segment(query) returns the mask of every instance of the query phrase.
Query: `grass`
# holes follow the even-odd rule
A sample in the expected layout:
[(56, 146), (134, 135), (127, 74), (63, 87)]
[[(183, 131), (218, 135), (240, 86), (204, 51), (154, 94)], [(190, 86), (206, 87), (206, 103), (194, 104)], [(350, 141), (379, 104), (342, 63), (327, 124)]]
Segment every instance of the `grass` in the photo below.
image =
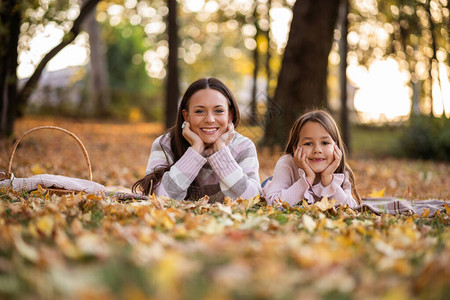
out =
[(396, 127), (382, 126), (378, 127), (359, 125), (353, 125), (351, 128), (351, 150), (354, 155), (358, 157), (373, 157), (380, 158), (388, 156), (396, 156), (398, 152), (397, 149), (397, 141), (400, 135), (400, 127)]

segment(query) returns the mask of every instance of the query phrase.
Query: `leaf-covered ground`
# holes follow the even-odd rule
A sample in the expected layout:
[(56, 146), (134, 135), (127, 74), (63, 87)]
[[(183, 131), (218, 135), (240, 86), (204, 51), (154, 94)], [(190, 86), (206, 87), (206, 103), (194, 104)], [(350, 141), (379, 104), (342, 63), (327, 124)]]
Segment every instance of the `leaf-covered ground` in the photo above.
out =
[[(450, 207), (433, 217), (411, 215), (379, 216), (369, 213), (357, 213), (349, 209), (330, 209), (328, 202), (291, 209), (267, 206), (258, 198), (209, 205), (206, 200), (195, 202), (180, 202), (158, 197), (146, 202), (135, 201), (121, 202), (114, 198), (85, 195), (48, 196), (43, 189), (30, 193), (19, 193), (3, 188), (0, 192), (0, 298), (13, 299), (358, 299), (445, 299), (450, 291)], [(163, 130), (160, 124), (107, 124), (53, 120), (26, 119), (19, 122), (16, 130), (19, 134), (37, 125), (57, 125), (68, 129), (79, 136), (88, 150), (93, 167), (94, 180), (106, 185), (129, 186), (144, 173), (151, 143)], [(387, 159), (365, 159), (362, 154), (350, 162), (356, 174), (362, 197), (385, 188), (385, 195), (414, 199), (434, 198), (450, 200), (449, 182), (450, 166), (444, 163)], [(87, 170), (80, 149), (71, 139), (56, 131), (41, 131), (25, 137), (15, 155), (12, 169), (18, 178), (42, 172), (87, 178)], [(279, 154), (260, 148), (261, 179), (270, 176)], [(6, 170), (11, 144), (3, 141), (0, 145), (0, 170)], [(256, 129), (247, 128), (239, 131), (256, 140), (261, 133)]]

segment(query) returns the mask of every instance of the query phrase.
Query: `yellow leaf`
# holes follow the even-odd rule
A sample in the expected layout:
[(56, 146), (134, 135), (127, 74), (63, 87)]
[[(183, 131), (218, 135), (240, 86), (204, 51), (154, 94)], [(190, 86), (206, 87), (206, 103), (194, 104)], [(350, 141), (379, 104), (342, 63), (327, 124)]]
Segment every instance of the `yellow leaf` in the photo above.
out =
[(260, 195), (258, 194), (257, 196), (252, 198), (248, 199), (249, 203), (249, 208), (253, 207), (256, 204), (260, 202)]
[(34, 175), (43, 174), (44, 172), (44, 171), (40, 166), (40, 165), (36, 163), (36, 164), (33, 165), (31, 169), (31, 170)]
[(274, 204), (276, 206), (283, 206), (284, 202), (280, 199), (282, 198), (275, 198), (274, 201), (273, 205)]
[(102, 199), (103, 198), (99, 196), (94, 194), (89, 194), (88, 196), (87, 194), (87, 199), (90, 200), (101, 201)]
[(46, 191), (42, 186), (38, 184), (37, 187), (37, 191), (38, 191), (40, 195), (45, 195)]
[(183, 261), (182, 262), (181, 257), (178, 253), (172, 251), (165, 254), (155, 267), (154, 279), (159, 287), (163, 288), (168, 291), (176, 289), (176, 280), (179, 275), (179, 270), (182, 265)]
[(48, 216), (43, 216), (37, 220), (36, 225), (37, 229), (47, 237), (51, 237), (50, 236), (52, 233), (54, 225), (54, 220), (52, 217)]
[(424, 208), (423, 212), (421, 216), (424, 217), (428, 217), (430, 213), (430, 209), (428, 208)]
[(303, 224), (306, 229), (310, 232), (313, 232), (317, 226), (316, 222), (315, 222), (311, 216), (307, 215), (303, 215), (302, 218)]
[(302, 202), (302, 207), (307, 208), (309, 207), (309, 205), (307, 201), (303, 199)]
[(196, 201), (195, 205), (196, 203), (196, 207), (201, 207), (207, 205), (209, 201), (209, 197), (210, 196), (206, 195), (205, 196), (197, 201)]
[(175, 225), (173, 221), (165, 214), (162, 218), (162, 222), (163, 226), (169, 230), (171, 230), (174, 226)]
[(77, 258), (80, 256), (80, 252), (71, 241), (63, 230), (60, 229), (56, 231), (55, 237), (55, 241), (59, 248), (60, 248), (64, 255), (71, 258)]
[(150, 198), (150, 199), (155, 207), (159, 209), (164, 210), (164, 200), (157, 196), (153, 193), (151, 197)]
[(387, 300), (406, 300), (411, 298), (406, 288), (402, 286), (396, 286), (387, 292), (382, 299)]
[(236, 202), (232, 201), (234, 200), (228, 197), (225, 197), (224, 200), (224, 205), (229, 206), (231, 206)]
[(328, 202), (328, 197), (323, 197), (320, 202), (318, 202), (314, 203), (314, 206), (318, 208), (322, 211), (326, 211), (331, 208), (334, 207), (335, 200), (329, 201)]
[(360, 225), (359, 225), (357, 226), (356, 227), (356, 231), (362, 235), (365, 235), (366, 233), (366, 231), (364, 227)]
[(386, 187), (383, 188), (383, 189), (376, 191), (378, 190), (372, 190), (372, 191), (368, 196), (368, 197), (373, 198), (379, 198), (384, 197), (384, 192), (385, 194)]

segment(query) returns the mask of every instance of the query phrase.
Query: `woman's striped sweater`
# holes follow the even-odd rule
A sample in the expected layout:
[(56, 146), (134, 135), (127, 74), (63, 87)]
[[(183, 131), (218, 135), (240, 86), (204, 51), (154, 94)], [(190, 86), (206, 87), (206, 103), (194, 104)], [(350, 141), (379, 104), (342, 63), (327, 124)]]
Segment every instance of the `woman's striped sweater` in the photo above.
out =
[(210, 198), (210, 201), (223, 201), (224, 197), (229, 197), (233, 199), (254, 197), (261, 193), (261, 189), (259, 175), (259, 164), (255, 145), (250, 139), (235, 132), (235, 136), (226, 147), (214, 153), (209, 149), (200, 154), (191, 147), (189, 147), (182, 157), (174, 164), (168, 133), (157, 138), (153, 143), (146, 171), (146, 175), (150, 173), (157, 167), (171, 165), (170, 170), (164, 173), (161, 182), (153, 192), (157, 195), (161, 195), (169, 197), (176, 200), (182, 200), (186, 198), (188, 188), (196, 180), (197, 189), (195, 193), (199, 198), (207, 194)]

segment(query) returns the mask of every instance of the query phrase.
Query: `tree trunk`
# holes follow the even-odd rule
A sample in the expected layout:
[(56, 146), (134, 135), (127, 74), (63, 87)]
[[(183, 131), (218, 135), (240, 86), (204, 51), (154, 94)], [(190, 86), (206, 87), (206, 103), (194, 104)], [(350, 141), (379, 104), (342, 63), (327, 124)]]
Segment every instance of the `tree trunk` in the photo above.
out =
[[(94, 8), (92, 12), (87, 16), (86, 23), (86, 28), (89, 35), (90, 55), (90, 68), (88, 76), (89, 84), (89, 96), (91, 111), (98, 116), (106, 116), (109, 105), (111, 102), (111, 97), (109, 87), (109, 78), (107, 65), (107, 61), (106, 59), (98, 22), (96, 20), (96, 8)], [(89, 0), (83, 0), (84, 3)]]
[(340, 98), (341, 102), (340, 121), (342, 135), (343, 141), (346, 146), (349, 154), (351, 150), (350, 139), (350, 132), (348, 111), (347, 100), (348, 96), (347, 91), (347, 77), (346, 73), (347, 65), (347, 59), (348, 45), (347, 41), (348, 25), (348, 19), (347, 17), (349, 9), (349, 5), (348, 0), (342, 0), (340, 10), (340, 19), (341, 37), (339, 45), (340, 59), (339, 71), (340, 75), (339, 77), (340, 85)]
[(284, 145), (290, 128), (297, 117), (308, 108), (320, 107), (325, 97), (328, 60), (328, 56), (330, 51), (339, 7), (339, 0), (329, 1), (297, 0), (293, 8), (293, 18), (286, 48), (275, 94), (274, 101), (269, 103), (265, 133), (264, 144), (270, 146), (277, 145)]
[(177, 63), (178, 59), (178, 37), (177, 14), (177, 4), (176, 0), (168, 0), (168, 6), (169, 10), (167, 22), (168, 26), (168, 42), (169, 46), (168, 65), (167, 69), (168, 71), (166, 83), (166, 128), (169, 128), (175, 124), (178, 105), (179, 89), (179, 82), (178, 67)]
[(258, 116), (257, 115), (257, 87), (258, 83), (257, 83), (259, 68), (259, 51), (258, 38), (260, 30), (258, 23), (257, 8), (258, 3), (255, 0), (255, 6), (253, 16), (254, 20), (254, 24), (256, 28), (256, 32), (255, 36), (256, 46), (253, 52), (253, 62), (254, 66), (253, 73), (252, 92), (250, 106), (250, 125), (256, 125)]
[(8, 137), (12, 135), (14, 127), (14, 122), (16, 118), (18, 108), (17, 93), (17, 81), (18, 81), (16, 72), (17, 68), (17, 61), (18, 53), (17, 49), (20, 30), (21, 14), (17, 1), (3, 1), (3, 7), (0, 11), (0, 21), (4, 34), (0, 34), (0, 45), (6, 45), (5, 49), (0, 49), (0, 127), (0, 138)]
[[(429, 0), (425, 2), (425, 7), (427, 11), (428, 16), (429, 28), (431, 39), (431, 46), (433, 54), (431, 58), (429, 60), (429, 78), (430, 86), (429, 93), (431, 101), (431, 109), (430, 116), (434, 116), (433, 90), (433, 70), (436, 69), (438, 73), (438, 63), (436, 55), (437, 51), (436, 39), (434, 29), (434, 25), (431, 14), (431, 9), (430, 0)], [(439, 72), (436, 78), (436, 82), (439, 86), (441, 93), (442, 91), (439, 76)]]
[(271, 23), (270, 14), (269, 14), (271, 7), (271, 0), (267, 0), (267, 14), (268, 24), (269, 22), (268, 28), (265, 32), (267, 43), (267, 49), (265, 65), (267, 82), (266, 91), (266, 98), (272, 97), (271, 96), (271, 91), (270, 87), (271, 75), (272, 74), (271, 69), (270, 63), (271, 57), (270, 29)]

